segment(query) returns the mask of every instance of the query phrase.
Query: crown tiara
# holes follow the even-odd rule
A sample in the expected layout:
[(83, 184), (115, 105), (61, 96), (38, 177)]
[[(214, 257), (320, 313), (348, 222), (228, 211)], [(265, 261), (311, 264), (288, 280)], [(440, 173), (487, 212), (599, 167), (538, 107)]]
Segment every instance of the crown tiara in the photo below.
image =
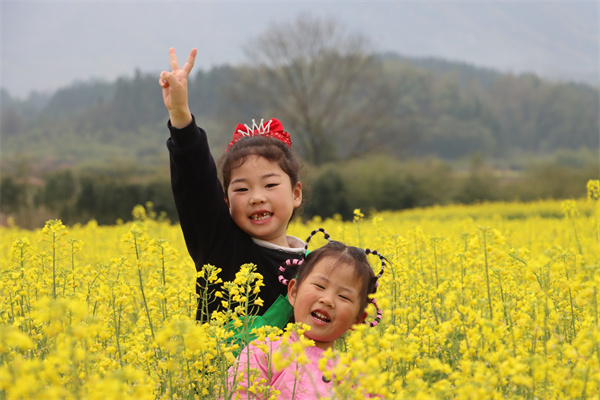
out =
[(231, 141), (227, 147), (226, 151), (230, 149), (236, 142), (246, 137), (258, 136), (262, 135), (276, 138), (287, 145), (290, 149), (292, 143), (289, 134), (285, 132), (281, 122), (274, 118), (269, 120), (265, 123), (263, 118), (258, 125), (253, 118), (251, 127), (246, 124), (238, 124), (234, 133)]

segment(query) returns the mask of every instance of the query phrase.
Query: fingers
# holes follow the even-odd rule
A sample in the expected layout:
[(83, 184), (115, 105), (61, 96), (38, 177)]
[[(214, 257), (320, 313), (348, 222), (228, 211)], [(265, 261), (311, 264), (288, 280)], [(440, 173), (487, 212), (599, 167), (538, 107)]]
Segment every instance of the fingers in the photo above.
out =
[(188, 58), (182, 69), (188, 76), (190, 72), (194, 65), (196, 54), (197, 56), (197, 49), (193, 47)]
[[(163, 88), (168, 88), (172, 83), (175, 84), (177, 79), (186, 79), (193, 67), (197, 53), (197, 49), (193, 48), (190, 53), (188, 59), (181, 70), (179, 66), (175, 49), (172, 46), (169, 50), (169, 55), (170, 61), (171, 71), (163, 71), (160, 76), (159, 81), (159, 85)], [(183, 73), (178, 73), (180, 71)]]
[(183, 84), (185, 84), (186, 79), (181, 80), (181, 77), (179, 77), (175, 74), (171, 72), (167, 71), (163, 71), (160, 76), (159, 81), (160, 86), (164, 89), (171, 88), (175, 90)]
[(179, 70), (179, 67), (175, 49), (172, 46), (170, 49), (169, 47), (169, 52), (170, 64), (172, 72)]
[[(179, 66), (175, 49), (172, 46), (169, 50), (170, 65), (172, 72), (179, 70)], [(191, 51), (187, 61), (182, 69), (183, 70), (188, 73), (190, 72), (194, 64), (195, 58), (197, 54), (197, 49), (193, 48)]]
[(166, 71), (163, 71), (160, 76), (159, 79), (159, 85), (164, 88), (166, 88), (170, 86), (169, 79), (172, 75), (172, 74)]

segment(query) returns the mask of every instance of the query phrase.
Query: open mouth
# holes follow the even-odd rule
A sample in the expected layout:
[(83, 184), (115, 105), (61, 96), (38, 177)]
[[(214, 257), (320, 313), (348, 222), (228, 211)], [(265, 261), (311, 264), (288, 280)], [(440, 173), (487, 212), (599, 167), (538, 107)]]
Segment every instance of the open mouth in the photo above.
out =
[(274, 213), (264, 212), (262, 213), (254, 214), (250, 216), (250, 219), (257, 221), (261, 221), (270, 218), (273, 214)]
[(315, 311), (311, 313), (311, 316), (317, 320), (322, 322), (327, 323), (331, 322), (331, 319), (326, 315), (317, 311)]

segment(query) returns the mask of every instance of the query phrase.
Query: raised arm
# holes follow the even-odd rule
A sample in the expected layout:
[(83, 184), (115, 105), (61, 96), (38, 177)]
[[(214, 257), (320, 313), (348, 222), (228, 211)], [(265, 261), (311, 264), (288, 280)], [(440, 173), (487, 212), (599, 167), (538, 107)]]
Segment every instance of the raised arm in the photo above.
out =
[(196, 48), (192, 49), (186, 63), (180, 69), (178, 62), (175, 49), (170, 47), (169, 52), (171, 71), (164, 71), (160, 74), (159, 83), (162, 88), (164, 104), (168, 110), (170, 117), (171, 125), (176, 128), (183, 128), (191, 122), (192, 118), (188, 102), (188, 77), (193, 67), (197, 52)]

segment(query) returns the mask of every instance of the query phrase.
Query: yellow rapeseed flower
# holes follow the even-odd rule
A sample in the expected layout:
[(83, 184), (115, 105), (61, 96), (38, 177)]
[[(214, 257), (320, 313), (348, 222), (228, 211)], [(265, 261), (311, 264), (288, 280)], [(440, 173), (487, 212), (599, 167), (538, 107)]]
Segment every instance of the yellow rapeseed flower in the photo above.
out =
[(591, 200), (596, 201), (600, 199), (600, 180), (595, 179), (597, 180), (589, 180), (587, 183), (587, 196), (589, 200)]
[[(547, 200), (528, 203), (491, 203), (468, 206), (457, 205), (372, 214), (373, 224), (360, 224), (335, 218), (291, 223), (287, 233), (304, 238), (317, 225), (347, 244), (376, 248), (392, 261), (379, 282), (375, 296), (384, 316), (375, 328), (360, 324), (338, 340), (318, 364), (323, 375), (332, 381), (332, 399), (364, 399), (368, 393), (388, 399), (416, 398), (491, 399), (516, 398), (593, 398), (599, 389), (600, 371), (596, 351), (600, 338), (597, 328), (600, 253), (597, 240), (598, 183), (588, 183), (588, 199), (565, 202)], [(0, 226), (0, 398), (182, 398), (215, 399), (224, 394), (228, 367), (234, 364), (232, 333), (224, 328), (237, 319), (233, 311), (252, 314), (260, 303), (263, 280), (247, 265), (236, 282), (227, 282), (217, 295), (220, 266), (208, 266), (197, 272), (186, 250), (179, 226), (157, 220), (150, 206), (135, 221), (102, 227), (94, 221), (68, 228), (69, 240), (64, 239), (67, 229), (58, 219), (37, 230), (29, 231), (13, 226)], [(282, 337), (282, 351), (273, 355), (273, 364), (283, 368), (288, 362), (305, 362), (303, 349), (313, 344), (303, 334), (303, 327), (291, 326), (285, 332), (263, 329), (257, 331), (261, 350), (270, 351), (260, 339)], [(226, 305), (208, 324), (194, 321), (198, 299)], [(258, 381), (253, 390), (262, 398), (276, 398), (277, 393)], [(195, 294), (197, 277), (204, 294)], [(374, 307), (368, 307), (369, 321), (374, 315)], [(294, 333), (299, 339), (294, 345), (289, 341)], [(561, 213), (570, 220), (556, 219)]]

